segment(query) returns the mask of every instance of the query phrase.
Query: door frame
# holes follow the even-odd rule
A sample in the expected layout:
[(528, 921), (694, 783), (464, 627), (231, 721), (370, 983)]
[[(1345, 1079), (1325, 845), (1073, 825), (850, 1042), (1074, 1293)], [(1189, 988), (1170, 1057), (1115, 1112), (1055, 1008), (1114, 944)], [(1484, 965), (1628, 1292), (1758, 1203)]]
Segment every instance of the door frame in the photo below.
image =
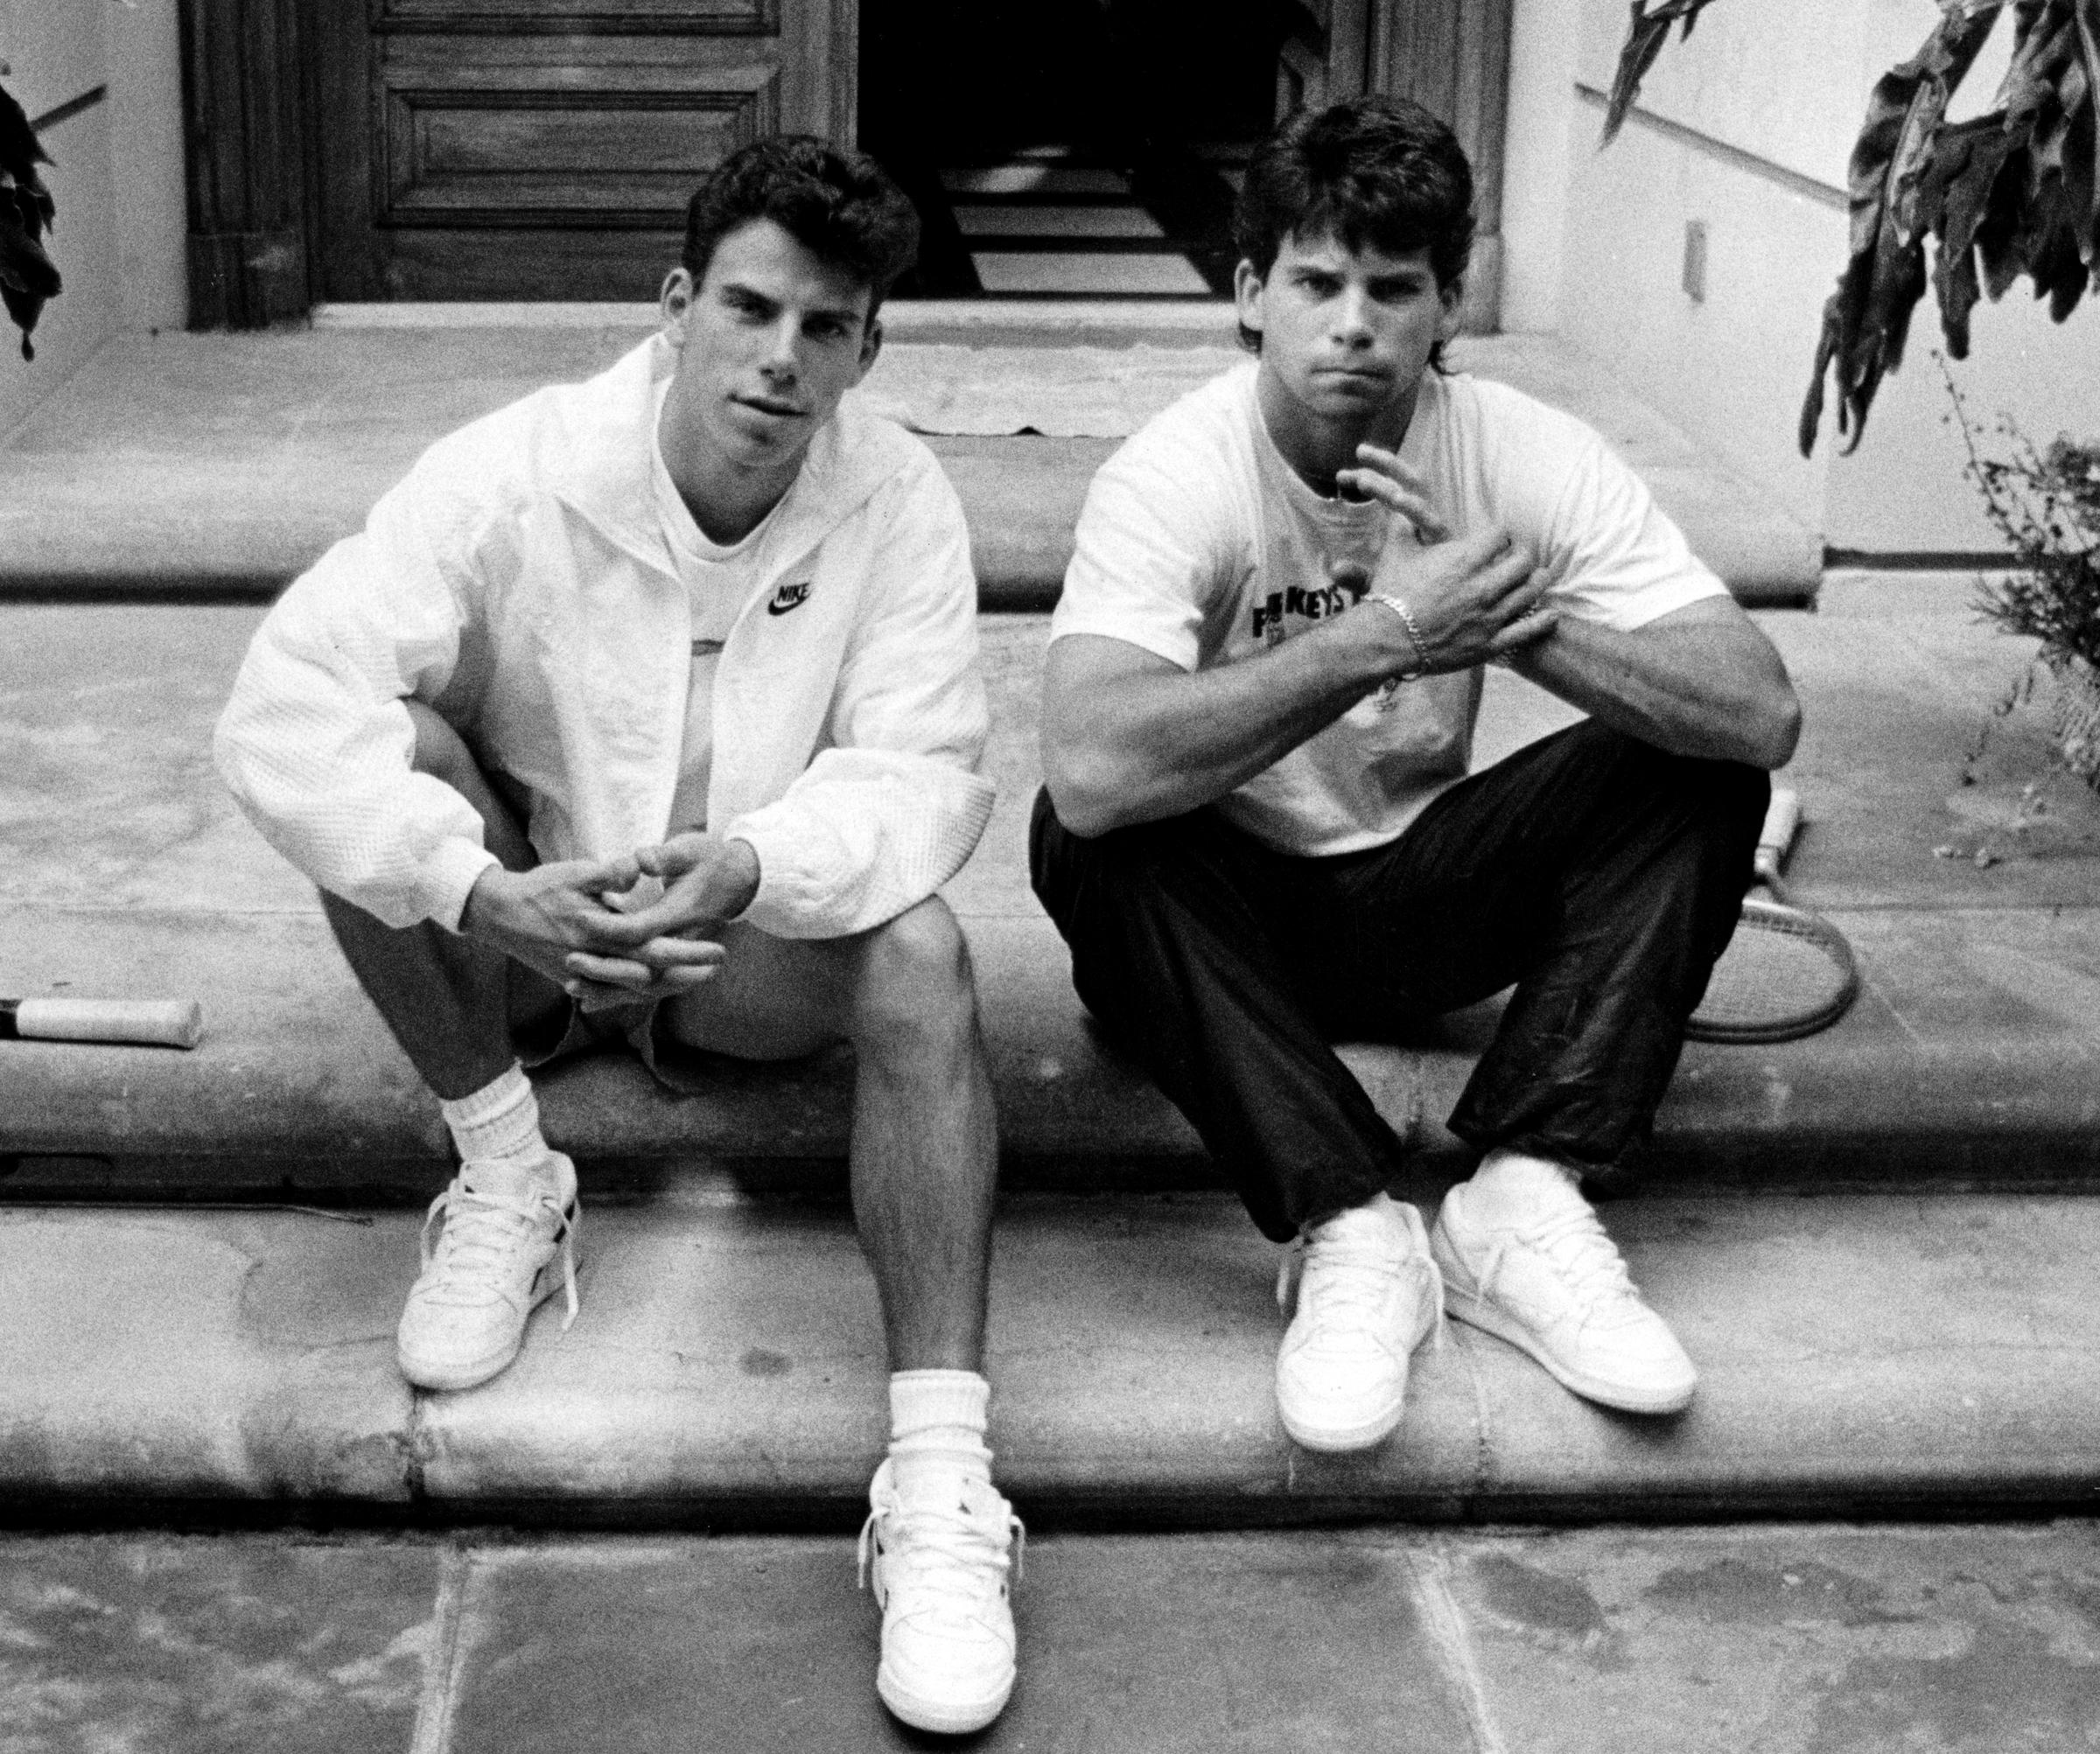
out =
[[(189, 222), (190, 328), (258, 328), (305, 316), (319, 295), (324, 213), (321, 137), (326, 109), (317, 64), (323, 18), (361, 0), (179, 0)], [(1502, 168), (1512, 0), (1332, 0), (1348, 17), (1352, 46), (1361, 27), (1367, 64), (1359, 87), (1412, 97), (1449, 118), (1474, 164), (1478, 241), (1468, 287), (1468, 326), (1492, 328), (1499, 297)], [(822, 60), (830, 80), (821, 104), (834, 138), (849, 143), (858, 136), (858, 0), (832, 0), (819, 14), (829, 32)], [(606, 13), (562, 21), (579, 33), (617, 33), (634, 22)], [(1334, 94), (1354, 84), (1344, 67), (1334, 71)]]

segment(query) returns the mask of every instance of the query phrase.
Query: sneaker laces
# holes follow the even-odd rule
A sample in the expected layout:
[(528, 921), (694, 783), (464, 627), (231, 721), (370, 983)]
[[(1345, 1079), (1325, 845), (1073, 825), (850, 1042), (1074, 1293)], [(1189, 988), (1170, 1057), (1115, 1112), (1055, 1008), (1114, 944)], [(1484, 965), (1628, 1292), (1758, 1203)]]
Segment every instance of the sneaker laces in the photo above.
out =
[[(491, 1296), (506, 1296), (512, 1256), (539, 1233), (541, 1207), (554, 1205), (551, 1196), (537, 1193), (525, 1199), (474, 1191), (455, 1183), (433, 1199), (422, 1229), (418, 1250), (424, 1270), (440, 1255), (450, 1290), (457, 1294), (438, 1301), (462, 1304), (486, 1302)], [(564, 1270), (565, 1309), (562, 1327), (565, 1332), (578, 1314), (572, 1225), (565, 1212), (559, 1214), (559, 1243)], [(431, 1233), (442, 1219), (435, 1242)]]
[(906, 1590), (920, 1584), (952, 1597), (959, 1594), (975, 1601), (995, 1594), (1010, 1567), (1016, 1583), (1020, 1580), (1026, 1541), (1026, 1527), (1009, 1505), (1002, 1520), (971, 1514), (965, 1508), (907, 1507), (894, 1499), (872, 1509), (863, 1526), (858, 1542), (858, 1587), (867, 1588), (880, 1524), (889, 1524), (883, 1593), (886, 1597), (902, 1583)]
[(1483, 1296), (1492, 1286), (1511, 1244), (1520, 1241), (1545, 1255), (1584, 1307), (1585, 1320), (1594, 1319), (1616, 1304), (1639, 1304), (1639, 1291), (1620, 1254), (1606, 1232), (1597, 1214), (1586, 1204), (1530, 1227), (1496, 1234), (1480, 1278)]
[(1442, 1346), (1446, 1331), (1442, 1272), (1429, 1250), (1418, 1218), (1409, 1226), (1415, 1247), (1397, 1257), (1388, 1244), (1366, 1226), (1336, 1226), (1331, 1223), (1315, 1227), (1321, 1234), (1304, 1231), (1286, 1247), (1279, 1263), (1276, 1293), (1279, 1309), (1290, 1313), (1292, 1296), (1309, 1270), (1320, 1270), (1322, 1314), (1355, 1318), (1361, 1324), (1375, 1322), (1382, 1313), (1391, 1286), (1401, 1282), (1410, 1269), (1426, 1275), (1433, 1310), (1432, 1345)]

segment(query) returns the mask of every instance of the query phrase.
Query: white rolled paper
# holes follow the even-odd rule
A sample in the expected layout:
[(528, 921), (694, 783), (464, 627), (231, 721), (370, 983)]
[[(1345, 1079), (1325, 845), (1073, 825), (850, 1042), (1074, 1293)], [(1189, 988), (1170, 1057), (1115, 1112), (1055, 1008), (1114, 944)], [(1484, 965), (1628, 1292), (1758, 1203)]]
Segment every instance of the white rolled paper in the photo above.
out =
[(24, 1038), (169, 1045), (186, 1049), (195, 1047), (202, 1031), (201, 1005), (196, 1001), (137, 1001), (75, 998), (34, 998), (12, 1003), (14, 1033)]

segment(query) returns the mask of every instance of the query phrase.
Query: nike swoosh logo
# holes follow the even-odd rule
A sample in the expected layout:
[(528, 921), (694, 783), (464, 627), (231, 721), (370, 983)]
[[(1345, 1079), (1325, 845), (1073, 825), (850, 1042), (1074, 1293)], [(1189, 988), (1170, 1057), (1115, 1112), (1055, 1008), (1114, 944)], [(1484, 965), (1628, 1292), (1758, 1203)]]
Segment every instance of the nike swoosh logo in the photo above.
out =
[(811, 586), (809, 580), (794, 584), (782, 584), (767, 604), (767, 614), (774, 616), (783, 615), (800, 606), (808, 599)]

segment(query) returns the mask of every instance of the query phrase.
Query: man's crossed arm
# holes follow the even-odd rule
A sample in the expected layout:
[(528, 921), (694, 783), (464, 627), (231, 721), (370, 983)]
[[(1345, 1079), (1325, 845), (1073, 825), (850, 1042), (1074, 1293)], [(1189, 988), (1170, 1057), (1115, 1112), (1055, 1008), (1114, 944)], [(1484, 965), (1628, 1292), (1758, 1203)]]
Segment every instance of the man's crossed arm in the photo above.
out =
[(1082, 836), (1184, 813), (1230, 793), (1333, 722), (1373, 688), (1401, 674), (1456, 671), (1498, 660), (1607, 724), (1673, 752), (1775, 768), (1789, 758), (1799, 733), (1800, 710), (1776, 651), (1732, 598), (1709, 597), (1631, 631), (1612, 630), (1558, 613), (1530, 556), (1498, 529), (1455, 541), (1395, 456), (1366, 445), (1362, 467), (1341, 472), (1340, 486), (1382, 500), (1413, 525), (1417, 543), (1390, 542), (1368, 581), (1372, 591), (1405, 603), (1413, 625), (1371, 597), (1251, 659), (1193, 674), (1125, 640), (1073, 634), (1052, 645), (1044, 680), (1043, 752), (1046, 783), (1061, 821)]

